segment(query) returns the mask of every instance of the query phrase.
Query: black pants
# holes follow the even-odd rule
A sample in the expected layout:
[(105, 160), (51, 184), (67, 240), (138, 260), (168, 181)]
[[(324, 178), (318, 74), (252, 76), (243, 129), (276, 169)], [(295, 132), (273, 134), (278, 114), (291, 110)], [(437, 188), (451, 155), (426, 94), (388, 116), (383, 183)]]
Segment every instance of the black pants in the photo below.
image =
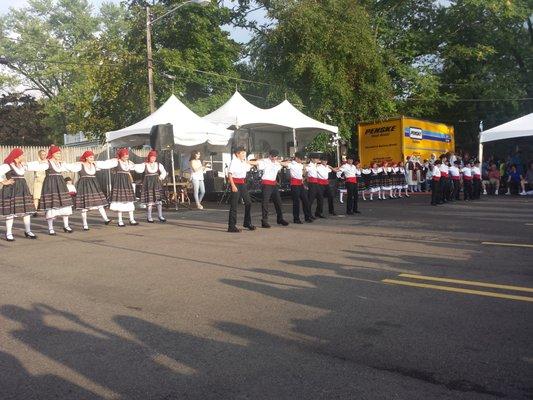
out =
[[(333, 191), (330, 185), (326, 185), (321, 185), (323, 189), (323, 197), (327, 197), (328, 199), (328, 208), (329, 214), (334, 214), (334, 196)], [(321, 215), (323, 211), (321, 207), (320, 212)]]
[(358, 187), (357, 183), (346, 182), (347, 197), (346, 202), (347, 210), (346, 208), (346, 213), (348, 214), (352, 214), (358, 210)]
[(262, 184), (262, 223), (268, 222), (269, 206), (269, 202), (271, 198), (274, 204), (277, 216), (277, 222), (283, 220), (281, 205), (281, 197), (279, 192), (278, 185), (266, 185)]
[(460, 186), (461, 188), (460, 180), (453, 180), (453, 179), (451, 180), (453, 187), (453, 191), (452, 198), (455, 200), (460, 200)]
[(315, 198), (317, 202), (316, 210), (315, 214), (319, 213), (319, 209), (321, 214), (322, 213), (323, 203), (323, 191), (322, 186), (316, 183), (309, 183), (309, 189), (308, 193), (309, 197), (309, 208), (310, 212), (311, 212)]
[(448, 185), (448, 179), (443, 177), (441, 177), (439, 182), (440, 194), (440, 202), (446, 202), (448, 199), (449, 186)]
[(441, 198), (440, 181), (432, 180), (431, 183), (431, 203), (432, 205), (441, 203)]
[(303, 185), (291, 185), (291, 193), (293, 204), (293, 217), (295, 221), (300, 219), (300, 203), (301, 201), (304, 214), (306, 220), (310, 219), (311, 215), (309, 200), (308, 193), (306, 189)]
[(464, 193), (464, 200), (472, 200), (473, 193), (471, 192), (473, 191), (472, 184), (472, 180), (464, 180), (464, 189), (463, 187)]
[(478, 199), (480, 198), (481, 190), (481, 180), (477, 179), (473, 179), (473, 197), (474, 199)]
[(247, 189), (246, 184), (236, 184), (238, 191), (236, 192), (231, 192), (230, 199), (230, 204), (229, 219), (228, 226), (231, 228), (236, 227), (237, 219), (237, 207), (240, 199), (242, 198), (245, 205), (244, 226), (248, 226), (251, 225), (251, 200)]

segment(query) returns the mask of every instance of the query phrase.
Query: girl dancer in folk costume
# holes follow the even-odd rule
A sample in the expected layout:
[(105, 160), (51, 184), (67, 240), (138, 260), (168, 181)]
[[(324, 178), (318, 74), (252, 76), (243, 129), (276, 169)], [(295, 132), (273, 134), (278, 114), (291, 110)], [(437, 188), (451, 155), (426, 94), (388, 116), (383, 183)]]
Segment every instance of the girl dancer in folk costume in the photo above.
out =
[(82, 154), (79, 163), (76, 163), (76, 171), (80, 175), (76, 187), (76, 192), (75, 205), (77, 210), (81, 210), (82, 223), (85, 231), (89, 230), (87, 218), (87, 212), (91, 210), (98, 210), (104, 221), (106, 226), (111, 222), (106, 213), (105, 208), (108, 204), (106, 197), (100, 187), (96, 178), (96, 172), (102, 169), (108, 169), (112, 168), (114, 163), (116, 163), (116, 159), (112, 159), (105, 161), (95, 161), (93, 151), (87, 151)]
[(63, 163), (61, 160), (61, 150), (58, 146), (52, 145), (49, 149), (47, 156), (48, 164), (44, 164), (43, 169), (46, 169), (46, 176), (43, 185), (41, 197), (39, 203), (39, 208), (46, 211), (45, 215), (48, 225), (49, 235), (56, 235), (53, 225), (54, 219), (60, 215), (63, 219), (63, 230), (67, 233), (73, 233), (69, 225), (69, 217), (72, 213), (73, 201), (66, 184), (62, 173), (69, 172), (76, 168), (75, 165)]
[(399, 170), (398, 163), (394, 162), (392, 164), (392, 170), (391, 174), (392, 178), (392, 191), (393, 195), (390, 197), (394, 198), (398, 198), (400, 193), (401, 188), (400, 187), (400, 174)]
[(167, 175), (167, 173), (163, 165), (157, 162), (157, 153), (155, 150), (151, 150), (148, 154), (145, 163), (135, 165), (135, 172), (143, 174), (142, 188), (141, 193), (141, 203), (147, 206), (147, 223), (154, 223), (152, 216), (152, 210), (154, 205), (157, 205), (158, 215), (158, 220), (163, 223), (167, 220), (163, 217), (162, 206), (163, 188), (160, 182), (165, 179)]
[[(138, 225), (138, 223), (135, 219), (134, 215), (135, 205), (134, 207), (135, 197), (133, 186), (133, 180), (130, 172), (135, 170), (136, 166), (133, 162), (129, 161), (129, 154), (128, 149), (123, 148), (118, 150), (117, 155), (117, 159), (113, 159), (112, 167), (115, 173), (112, 180), (112, 188), (110, 200), (110, 210), (117, 212), (118, 224), (119, 227), (124, 227), (125, 225), (123, 221), (123, 213), (128, 211), (130, 226)], [(140, 167), (144, 167), (144, 163), (137, 166)]]
[(405, 195), (406, 197), (410, 197), (408, 193), (408, 187), (406, 179), (406, 171), (404, 165), (402, 161), (401, 160), (398, 164), (399, 172), (399, 184), (400, 188), (399, 193), (399, 197), (402, 197), (401, 193), (403, 188), (404, 191), (405, 189)]
[(381, 177), (382, 181), (381, 185), (382, 193), (382, 199), (387, 199), (386, 194), (387, 190), (389, 193), (389, 197), (393, 199), (393, 191), (392, 193), (393, 188), (392, 183), (393, 185), (392, 167), (390, 166), (389, 166), (388, 162), (383, 162), (382, 167)]
[(5, 237), (7, 241), (14, 241), (12, 230), (15, 217), (22, 217), (25, 228), (25, 237), (31, 239), (38, 238), (31, 231), (31, 215), (35, 212), (35, 208), (32, 195), (24, 177), (25, 172), (33, 170), (31, 167), (23, 163), (24, 159), (23, 152), (21, 148), (14, 148), (0, 166), (0, 182), (3, 186), (0, 190), (0, 209), (1, 215), (6, 219), (6, 232)]
[(366, 165), (360, 170), (361, 174), (361, 178), (358, 183), (359, 187), (359, 191), (360, 191), (362, 196), (362, 200), (366, 201), (365, 193), (368, 191), (370, 194), (370, 177), (371, 169), (366, 166)]
[(377, 163), (373, 162), (371, 166), (370, 173), (370, 201), (373, 201), (373, 197), (374, 193), (378, 193), (378, 198), (381, 199), (381, 179), (380, 174), (382, 170), (382, 168), (378, 167)]
[(408, 189), (412, 191), (410, 192), (415, 192), (417, 185), (418, 187), (417, 166), (414, 156), (408, 156), (406, 160), (406, 182), (408, 186)]

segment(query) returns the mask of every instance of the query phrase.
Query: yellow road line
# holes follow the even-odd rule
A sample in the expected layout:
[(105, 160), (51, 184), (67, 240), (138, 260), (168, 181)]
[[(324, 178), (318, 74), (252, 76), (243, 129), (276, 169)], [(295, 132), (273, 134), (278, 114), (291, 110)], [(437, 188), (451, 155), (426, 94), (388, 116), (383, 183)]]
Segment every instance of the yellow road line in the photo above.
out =
[(508, 243), (490, 242), (481, 242), (481, 244), (488, 245), (506, 246), (515, 247), (520, 247), (533, 248), (533, 245), (531, 244), (526, 244)]
[(402, 285), (423, 288), (433, 289), (437, 290), (453, 292), (469, 294), (506, 299), (529, 302), (533, 302), (533, 297), (520, 296), (503, 294), (499, 293), (489, 292), (467, 289), (436, 285), (419, 283), (414, 282), (402, 281), (390, 279), (385, 279), (381, 281), (384, 283)]
[(440, 282), (455, 283), (465, 285), (493, 288), (518, 291), (533, 292), (533, 288), (522, 287), (507, 285), (503, 285), (487, 283), (475, 281), (459, 280), (455, 279), (432, 277), (428, 276), (409, 274), (403, 273), (398, 276), (402, 277), (415, 279), (435, 281)]

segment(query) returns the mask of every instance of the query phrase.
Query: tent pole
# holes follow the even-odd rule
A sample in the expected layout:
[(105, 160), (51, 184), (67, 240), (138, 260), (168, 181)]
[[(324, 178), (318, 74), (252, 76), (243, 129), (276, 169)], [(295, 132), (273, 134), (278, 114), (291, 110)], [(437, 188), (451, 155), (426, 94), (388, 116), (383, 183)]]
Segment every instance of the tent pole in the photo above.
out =
[(178, 198), (176, 181), (175, 174), (174, 155), (174, 148), (171, 148), (171, 162), (172, 174), (173, 188), (175, 199), (176, 204), (175, 206), (175, 210), (178, 210)]
[[(107, 196), (110, 197), (111, 193), (111, 170), (109, 169), (107, 169), (108, 180), (107, 185)], [(110, 145), (111, 144), (107, 143), (107, 160), (111, 159), (110, 158)]]
[(482, 163), (483, 161), (483, 144), (481, 140), (482, 140), (483, 126), (483, 121), (480, 121), (479, 130), (480, 128), (479, 139), (478, 158), (479, 162)]
[[(298, 151), (296, 135), (296, 130), (294, 127), (292, 130), (293, 142), (294, 152), (296, 152)], [(289, 155), (290, 157), (290, 154)]]

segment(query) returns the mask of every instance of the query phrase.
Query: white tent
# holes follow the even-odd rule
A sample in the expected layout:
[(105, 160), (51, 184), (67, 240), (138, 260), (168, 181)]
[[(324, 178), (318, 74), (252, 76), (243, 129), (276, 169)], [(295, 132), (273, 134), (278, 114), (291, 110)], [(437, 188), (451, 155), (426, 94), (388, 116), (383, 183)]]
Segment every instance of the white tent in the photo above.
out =
[(135, 146), (149, 143), (149, 136), (151, 128), (155, 125), (171, 123), (173, 127), (174, 141), (177, 146), (195, 146), (207, 143), (212, 146), (227, 146), (233, 132), (201, 118), (182, 103), (179, 99), (172, 95), (159, 109), (144, 119), (128, 127), (119, 130), (106, 133), (106, 142), (116, 147), (121, 146)]
[(529, 136), (533, 136), (533, 113), (531, 113), (522, 117), (492, 128), (481, 133), (480, 142), (482, 143), (499, 140)]
[(292, 141), (296, 147), (301, 148), (310, 143), (313, 138), (320, 132), (338, 133), (338, 127), (326, 124), (315, 120), (302, 113), (286, 100), (273, 108), (263, 109), (250, 104), (240, 93), (236, 92), (223, 106), (203, 118), (209, 121), (236, 130), (236, 139), (244, 134), (249, 136), (256, 151), (267, 151), (269, 146), (284, 151), (286, 143)]
[(481, 132), (479, 140), (479, 151), (478, 158), (482, 161), (483, 155), (483, 145), (484, 143), (493, 141), (523, 137), (533, 136), (533, 113), (532, 113), (508, 122), (485, 131)]

